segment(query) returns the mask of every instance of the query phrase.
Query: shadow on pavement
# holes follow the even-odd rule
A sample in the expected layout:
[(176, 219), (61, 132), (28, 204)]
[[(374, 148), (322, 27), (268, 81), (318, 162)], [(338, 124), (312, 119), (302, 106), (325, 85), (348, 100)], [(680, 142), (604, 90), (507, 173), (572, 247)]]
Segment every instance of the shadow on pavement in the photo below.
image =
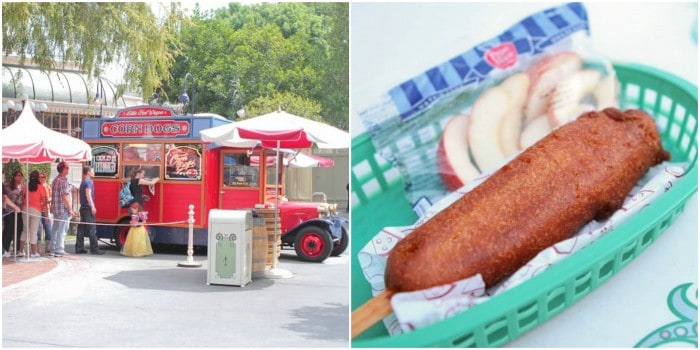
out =
[(124, 271), (105, 278), (106, 279), (123, 285), (129, 288), (147, 289), (173, 291), (194, 292), (241, 292), (261, 290), (272, 286), (275, 282), (269, 279), (254, 277), (252, 281), (243, 288), (237, 286), (223, 285), (206, 285), (207, 273), (207, 269), (201, 269), (173, 268), (173, 269), (138, 270), (128, 271)]
[(304, 261), (295, 253), (296, 252), (292, 249), (283, 249), (281, 252), (279, 260), (281, 261), (283, 260), (289, 262), (293, 262), (308, 263)]
[(336, 303), (326, 303), (327, 306), (302, 307), (291, 311), (291, 317), (297, 320), (283, 327), (295, 332), (306, 334), (306, 338), (326, 339), (330, 341), (349, 341), (348, 328), (349, 330), (349, 316), (348, 305)]
[[(288, 249), (288, 248), (282, 250), (280, 256), (279, 261), (289, 262), (291, 263), (312, 264), (320, 264), (318, 263), (317, 263), (305, 261), (298, 256), (294, 250), (295, 249)], [(331, 256), (326, 259), (333, 259), (338, 258), (338, 257)]]

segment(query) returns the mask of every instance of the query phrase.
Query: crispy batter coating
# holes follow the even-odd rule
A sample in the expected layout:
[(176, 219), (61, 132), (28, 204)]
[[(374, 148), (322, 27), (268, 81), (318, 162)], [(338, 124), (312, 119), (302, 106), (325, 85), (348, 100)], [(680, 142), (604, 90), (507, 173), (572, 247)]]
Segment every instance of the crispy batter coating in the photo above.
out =
[(571, 236), (593, 219), (604, 219), (621, 207), (623, 200), (643, 174), (651, 167), (670, 157), (662, 148), (660, 138), (653, 119), (642, 111), (609, 108), (599, 112), (586, 113), (574, 121), (557, 129), (505, 165), (485, 181), (427, 222), (397, 244), (388, 258), (385, 277), (387, 288), (396, 291), (418, 290), (456, 281), (480, 273), (488, 288), (513, 273), (545, 248)]

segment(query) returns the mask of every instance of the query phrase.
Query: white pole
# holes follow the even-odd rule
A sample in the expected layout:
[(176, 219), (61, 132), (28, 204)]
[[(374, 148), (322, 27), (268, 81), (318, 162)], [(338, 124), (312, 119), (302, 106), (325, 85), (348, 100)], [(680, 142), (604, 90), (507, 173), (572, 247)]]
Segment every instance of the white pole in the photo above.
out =
[(201, 263), (194, 261), (193, 256), (193, 228), (194, 220), (194, 205), (190, 204), (188, 214), (188, 224), (189, 228), (188, 237), (187, 260), (183, 262), (179, 262), (178, 265), (180, 267), (200, 267)]
[(277, 242), (279, 235), (278, 229), (279, 223), (279, 200), (278, 196), (279, 190), (279, 158), (280, 144), (280, 140), (277, 140), (276, 164), (276, 170), (275, 177), (276, 181), (275, 194), (275, 216), (273, 250), (273, 256), (272, 269), (277, 268), (278, 260)]
[(29, 260), (30, 256), (30, 245), (29, 222), (29, 190), (28, 185), (29, 181), (29, 177), (28, 158), (25, 164), (26, 183), (25, 181), (25, 212), (23, 216), (23, 231), (26, 232), (26, 243), (23, 249), (25, 252), (25, 261)]
[(14, 261), (17, 262), (17, 246), (18, 248), (17, 239), (17, 211), (15, 211), (14, 214), (14, 239), (13, 243), (14, 257)]
[[(30, 238), (28, 226), (29, 226), (29, 215), (28, 206), (27, 204), (27, 209), (25, 213), (23, 215), (23, 224), (24, 222), (23, 230), (25, 233), (26, 238), (25, 245), (23, 248), (23, 252), (25, 253), (25, 261), (29, 260), (30, 258), (31, 253), (30, 246)], [(28, 185), (27, 187), (27, 193), (28, 191)], [(20, 240), (21, 242), (21, 238), (20, 236)]]
[(278, 196), (279, 190), (279, 160), (280, 140), (277, 140), (276, 170), (275, 177), (276, 177), (275, 200), (275, 223), (273, 241), (273, 257), (271, 269), (264, 272), (264, 276), (271, 279), (290, 278), (292, 277), (292, 273), (286, 269), (277, 268), (278, 258), (277, 239), (278, 241), (279, 207), (279, 200)]

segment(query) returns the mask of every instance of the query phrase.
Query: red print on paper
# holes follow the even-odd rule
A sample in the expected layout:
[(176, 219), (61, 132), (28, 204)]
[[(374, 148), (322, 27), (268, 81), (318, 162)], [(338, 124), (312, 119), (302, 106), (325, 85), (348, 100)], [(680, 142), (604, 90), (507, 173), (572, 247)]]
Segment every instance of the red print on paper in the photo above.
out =
[(492, 66), (502, 69), (504, 69), (513, 65), (517, 62), (518, 55), (514, 44), (510, 42), (507, 42), (490, 49), (486, 52), (485, 57), (486, 61)]

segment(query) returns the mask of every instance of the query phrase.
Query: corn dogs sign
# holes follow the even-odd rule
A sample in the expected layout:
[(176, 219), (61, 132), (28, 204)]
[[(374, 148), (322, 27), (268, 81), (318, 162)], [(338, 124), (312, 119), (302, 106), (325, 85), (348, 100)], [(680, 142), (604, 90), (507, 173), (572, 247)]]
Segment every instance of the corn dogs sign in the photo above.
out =
[[(115, 138), (124, 137), (128, 138), (139, 137), (170, 138), (179, 136), (188, 135), (190, 131), (190, 125), (189, 120), (175, 120), (171, 109), (167, 108), (147, 106), (140, 106), (122, 110), (116, 115), (115, 119), (122, 119), (120, 120), (103, 122), (100, 128), (100, 132), (102, 136)], [(154, 120), (153, 118), (164, 118)]]

